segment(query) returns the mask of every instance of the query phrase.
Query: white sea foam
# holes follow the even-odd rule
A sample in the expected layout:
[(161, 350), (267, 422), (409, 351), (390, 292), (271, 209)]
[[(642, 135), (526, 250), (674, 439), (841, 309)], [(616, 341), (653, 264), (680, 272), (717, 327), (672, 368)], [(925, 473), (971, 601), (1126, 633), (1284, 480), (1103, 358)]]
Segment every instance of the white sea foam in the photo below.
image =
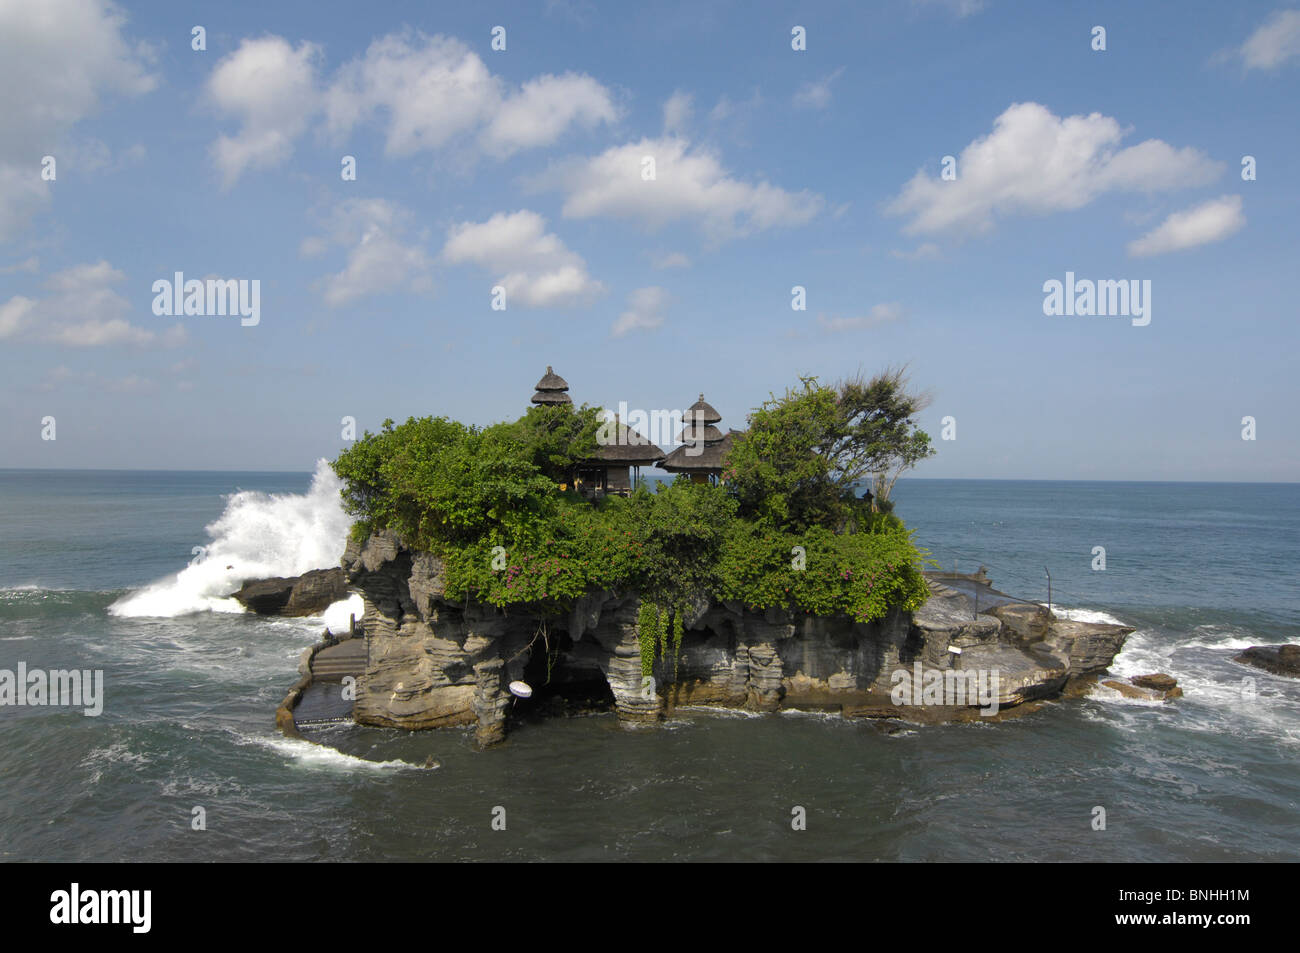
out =
[(384, 771), (411, 769), (416, 770), (429, 770), (401, 760), (376, 762), (345, 753), (334, 748), (302, 740), (279, 737), (254, 737), (244, 736), (244, 740), (272, 750), (279, 754), (293, 758), (295, 762), (305, 767), (341, 770), (364, 769)]
[(325, 611), (323, 615), (325, 626), (331, 634), (340, 635), (348, 633), (350, 629), (350, 622), (352, 615), (360, 622), (364, 613), (364, 601), (360, 595), (354, 593), (347, 598), (331, 604)]
[(199, 611), (244, 612), (238, 602), (228, 597), (244, 580), (297, 575), (311, 570), (338, 565), (351, 521), (342, 509), (341, 482), (324, 459), (318, 461), (308, 494), (269, 494), (245, 490), (229, 496), (223, 514), (206, 528), (211, 539), (200, 556), (182, 571), (118, 600), (109, 607), (110, 615), (170, 617)]
[(1093, 623), (1122, 624), (1121, 620), (1103, 611), (1084, 608), (1065, 608), (1058, 606), (1053, 606), (1052, 611), (1058, 616), (1068, 620)]
[(1161, 708), (1167, 704), (1162, 698), (1141, 698), (1125, 696), (1117, 690), (1109, 687), (1100, 682), (1089, 691), (1089, 697), (1095, 700), (1122, 706), (1146, 707)]
[(1182, 648), (1199, 648), (1240, 651), (1253, 646), (1270, 644), (1270, 639), (1258, 636), (1254, 636), (1238, 627), (1232, 626), (1202, 625), (1195, 628), (1191, 633), (1194, 639), (1179, 643)]
[(682, 705), (676, 707), (675, 711), (692, 714), (702, 714), (725, 718), (753, 719), (766, 717), (766, 713), (745, 709), (705, 705)]
[[(1185, 695), (1172, 704), (1183, 730), (1246, 736), (1259, 733), (1288, 745), (1300, 744), (1300, 701), (1290, 689), (1290, 681), (1273, 677), (1230, 660), (1238, 649), (1263, 641), (1236, 636), (1238, 630), (1201, 626), (1192, 631), (1192, 640), (1184, 641), (1145, 630), (1134, 631), (1109, 669), (1120, 678), (1163, 671), (1176, 678)], [(1163, 709), (1168, 703), (1127, 698), (1099, 686), (1089, 697), (1116, 711), (1145, 707)], [(1247, 681), (1256, 688), (1250, 695), (1245, 690)]]
[(1233, 638), (1229, 637), (1218, 641), (1195, 641), (1182, 643), (1183, 648), (1204, 648), (1220, 650), (1229, 650), (1238, 652), (1256, 645), (1263, 645), (1270, 644), (1267, 639), (1257, 638)]
[(119, 742), (93, 749), (78, 765), (92, 770), (90, 784), (97, 784), (102, 777), (105, 770), (113, 765), (124, 764), (133, 772), (152, 762), (150, 758), (143, 754), (131, 751), (125, 743)]

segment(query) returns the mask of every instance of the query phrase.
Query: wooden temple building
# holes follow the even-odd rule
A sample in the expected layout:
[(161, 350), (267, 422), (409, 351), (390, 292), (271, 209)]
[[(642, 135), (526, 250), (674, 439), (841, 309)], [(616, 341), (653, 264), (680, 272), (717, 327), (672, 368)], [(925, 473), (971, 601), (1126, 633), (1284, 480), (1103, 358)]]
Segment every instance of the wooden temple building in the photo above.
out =
[[(600, 446), (594, 457), (580, 462), (575, 477), (575, 488), (584, 495), (593, 496), (609, 493), (628, 495), (639, 480), (641, 467), (654, 465), (665, 456), (664, 451), (638, 432), (629, 428), (614, 417), (615, 442)], [(548, 366), (546, 373), (537, 384), (531, 402), (538, 405), (556, 405), (573, 403), (568, 394), (569, 385)]]
[(535, 388), (535, 392), (531, 399), (531, 403), (539, 405), (573, 404), (568, 394), (569, 385), (564, 379), (555, 374), (552, 367), (548, 365), (545, 374), (538, 382)]
[[(722, 417), (705, 399), (702, 392), (697, 402), (687, 410), (683, 428), (677, 438), (680, 445), (668, 454), (614, 416), (615, 442), (600, 446), (595, 456), (580, 463), (575, 474), (575, 488), (589, 497), (610, 493), (626, 495), (637, 485), (642, 467), (656, 466), (670, 473), (687, 475), (696, 483), (724, 482), (724, 459), (739, 431), (731, 430), (724, 434), (717, 426)], [(568, 383), (547, 365), (546, 373), (537, 383), (530, 403), (543, 406), (572, 404)]]
[(678, 437), (679, 446), (658, 462), (659, 467), (671, 473), (686, 473), (695, 483), (718, 482), (723, 480), (723, 462), (738, 432), (730, 429), (725, 435), (715, 425), (721, 421), (721, 415), (705, 400), (702, 392), (697, 402), (690, 407), (685, 415), (685, 424)]

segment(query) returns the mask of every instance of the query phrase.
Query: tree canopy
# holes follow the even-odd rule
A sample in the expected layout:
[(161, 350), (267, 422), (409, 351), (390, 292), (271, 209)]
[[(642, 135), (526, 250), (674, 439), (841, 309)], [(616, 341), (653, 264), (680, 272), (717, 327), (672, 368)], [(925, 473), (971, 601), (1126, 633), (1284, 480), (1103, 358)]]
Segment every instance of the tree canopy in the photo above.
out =
[(928, 449), (928, 440), (909, 420), (914, 405), (897, 378), (824, 387), (811, 379), (752, 413), (750, 432), (737, 441), (729, 459), (728, 481), (721, 485), (695, 484), (687, 478), (589, 502), (571, 489), (575, 468), (596, 453), (597, 411), (565, 405), (534, 407), (517, 420), (480, 429), (437, 416), (385, 424), (377, 434), (367, 432), (333, 462), (357, 534), (391, 528), (412, 548), (433, 551), (444, 560), (449, 598), (473, 598), (495, 606), (525, 604), (538, 613), (562, 615), (584, 594), (597, 589), (637, 591), (676, 632), (681, 606), (704, 595), (738, 601), (757, 609), (780, 607), (820, 613), (846, 613), (866, 623), (895, 608), (915, 609), (929, 593), (920, 572), (922, 558), (905, 527), (894, 517), (870, 513), (853, 492), (863, 474), (906, 461), (909, 443)]
[(801, 378), (801, 386), (769, 399), (749, 416), (749, 429), (737, 439), (728, 456), (727, 483), (740, 504), (741, 513), (783, 529), (799, 531), (817, 526), (840, 532), (863, 517), (857, 490), (881, 474), (887, 479), (875, 482), (885, 500), (899, 474), (934, 453), (929, 436), (915, 425), (915, 414), (927, 404), (926, 396), (909, 393), (903, 369), (890, 369), (867, 380), (858, 375), (830, 387), (813, 378)]

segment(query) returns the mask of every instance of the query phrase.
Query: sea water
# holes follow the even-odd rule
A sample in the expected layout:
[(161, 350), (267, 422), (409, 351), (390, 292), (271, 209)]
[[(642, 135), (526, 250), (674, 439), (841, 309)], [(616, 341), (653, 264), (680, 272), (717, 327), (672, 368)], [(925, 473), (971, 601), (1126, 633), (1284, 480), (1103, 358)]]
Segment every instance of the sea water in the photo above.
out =
[[(1300, 485), (900, 480), (896, 507), (938, 566), (969, 573), (983, 563), (999, 589), (1045, 602), (1050, 571), (1053, 607), (1072, 618), (1122, 622), (1137, 627), (1113, 668), (1122, 675), (1164, 671), (1177, 677), (1187, 695), (1171, 705), (1131, 701), (1110, 693), (1055, 704), (1008, 722), (884, 731), (821, 714), (680, 710), (658, 729), (625, 729), (610, 715), (525, 722), (494, 750), (476, 751), (469, 729), (414, 733), (342, 725), (315, 734), (331, 746), (285, 739), (274, 730), (273, 711), (295, 679), (298, 656), (321, 635), (325, 620), (258, 618), (227, 599), (242, 577), (294, 574), (338, 561), (347, 527), (334, 477), (320, 465), (315, 474), (70, 471), (0, 471), (0, 667), (103, 671), (103, 714), (56, 706), (0, 708), (0, 860), (723, 860), (966, 860), (1207, 861), (1300, 859), (1300, 684), (1231, 661), (1245, 645), (1300, 642)], [(795, 808), (806, 810), (806, 830), (793, 830)], [(1098, 806), (1105, 808), (1106, 830), (1093, 829)], [(1095, 547), (1105, 547), (1105, 570), (1096, 569)]]

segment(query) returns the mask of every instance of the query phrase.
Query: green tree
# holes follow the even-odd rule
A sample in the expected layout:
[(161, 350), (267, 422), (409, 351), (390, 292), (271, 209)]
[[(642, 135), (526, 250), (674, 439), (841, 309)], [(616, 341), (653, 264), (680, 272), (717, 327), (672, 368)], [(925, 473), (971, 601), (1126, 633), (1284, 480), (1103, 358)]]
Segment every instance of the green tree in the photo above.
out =
[(637, 565), (637, 583), (643, 593), (666, 610), (714, 588), (720, 553), (728, 527), (736, 513), (736, 504), (723, 487), (693, 483), (684, 474), (668, 485), (661, 484), (654, 493), (642, 487), (633, 493), (626, 506), (615, 511), (622, 524), (640, 544), (642, 557)]
[(543, 473), (557, 483), (572, 483), (578, 462), (594, 457), (598, 449), (596, 435), (601, 423), (598, 409), (585, 405), (576, 409), (571, 404), (531, 406), (522, 418), (513, 424), (521, 441), (527, 446), (533, 463)]
[(817, 525), (839, 531), (859, 522), (857, 488), (878, 473), (888, 474), (885, 497), (900, 473), (933, 453), (928, 435), (916, 427), (914, 415), (928, 403), (925, 396), (908, 393), (904, 369), (890, 369), (868, 380), (859, 375), (832, 386), (820, 384), (816, 378), (801, 378), (801, 386), (770, 399), (750, 415), (748, 432), (738, 438), (728, 457), (727, 484), (740, 504), (742, 514), (784, 530), (801, 531)]

